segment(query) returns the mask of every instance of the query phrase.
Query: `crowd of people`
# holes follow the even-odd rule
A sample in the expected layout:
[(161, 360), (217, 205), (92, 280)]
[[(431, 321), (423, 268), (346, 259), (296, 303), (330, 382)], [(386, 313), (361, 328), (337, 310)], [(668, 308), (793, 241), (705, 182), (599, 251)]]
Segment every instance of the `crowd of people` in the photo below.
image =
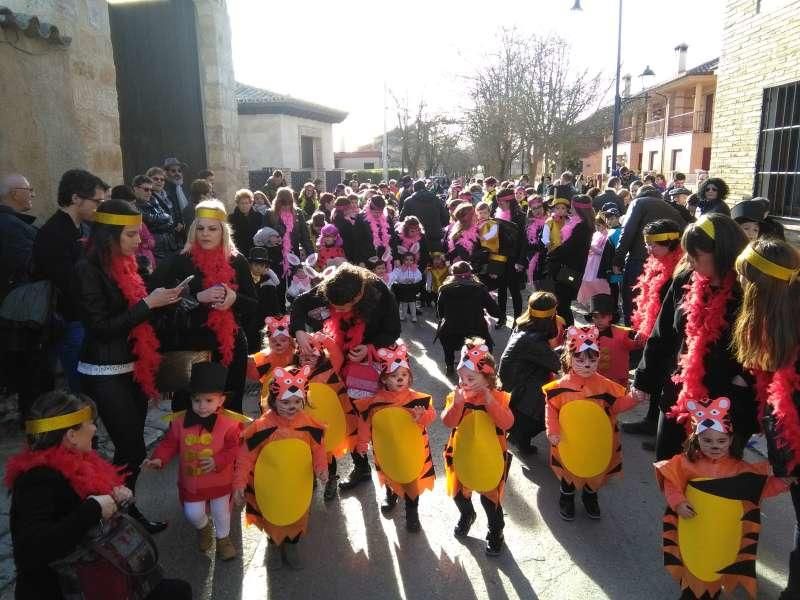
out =
[[(172, 157), (126, 184), (112, 187), (85, 170), (69, 170), (59, 180), (58, 210), (37, 230), (30, 215), (35, 190), (22, 174), (0, 179), (1, 290), (5, 381), (17, 392), (27, 447), (7, 464), (18, 599), (65, 596), (65, 562), (100, 522), (129, 514), (146, 537), (168, 526), (139, 512), (134, 494), (142, 469), (160, 469), (177, 456), (179, 497), (186, 518), (198, 532), (197, 547), (230, 561), (240, 553), (230, 536), (231, 505), (244, 506), (245, 519), (268, 535), (267, 565), (302, 567), (298, 543), (306, 531), (315, 478), (321, 482), (325, 501), (373, 480), (368, 448), (386, 495), (380, 511), (387, 516), (402, 498), (407, 531), (420, 532), (419, 501), (437, 480), (427, 430), (437, 417), (432, 396), (412, 388), (411, 360), (400, 335), (416, 336), (418, 316), (432, 310), (446, 374), (455, 386), (438, 417), (451, 432), (443, 451), (446, 490), (456, 505), (455, 537), (467, 536), (477, 517), (470, 497), (476, 491), (487, 518), (486, 553), (493, 557), (504, 551), (502, 500), (512, 454), (536, 453), (534, 438), (544, 432), (551, 449), (549, 464), (560, 485), (558, 509), (565, 522), (575, 520), (578, 490), (588, 518), (601, 519), (600, 488), (623, 471), (617, 415), (643, 402), (650, 406), (644, 420), (620, 425), (623, 431), (654, 436), (656, 480), (665, 496), (664, 564), (680, 585), (682, 598), (714, 598), (740, 584), (754, 596), (758, 518), (738, 521), (723, 533), (709, 498), (740, 502), (747, 516), (765, 497), (788, 490), (800, 519), (800, 356), (800, 326), (793, 312), (800, 298), (800, 254), (787, 242), (764, 197), (727, 205), (728, 185), (719, 177), (706, 177), (691, 194), (682, 174), (638, 176), (624, 167), (608, 179), (603, 192), (579, 175), (499, 181), (493, 176), (455, 180), (444, 190), (439, 180), (348, 181), (327, 192), (315, 181), (295, 192), (276, 170), (261, 191), (237, 190), (232, 211), (214, 193), (213, 172), (205, 171), (184, 190), (184, 164)], [(173, 412), (169, 432), (148, 457), (143, 435), (148, 402), (162, 397), (170, 391)], [(134, 580), (140, 597), (191, 597), (187, 583), (153, 576), (153, 569)], [(746, 442), (759, 430), (767, 436), (769, 461), (751, 464), (741, 458)], [(91, 450), (98, 417), (114, 443), (113, 468)], [(789, 558), (789, 581), (781, 599), (800, 598), (800, 540)], [(260, 381), (260, 411), (253, 419), (242, 414), (246, 380)], [(736, 547), (698, 562), (710, 537), (735, 536)], [(508, 296), (512, 303), (511, 337), (495, 362), (492, 332), (508, 326)], [(353, 469), (339, 481), (337, 459), (350, 454)], [(63, 373), (64, 389), (55, 389), (56, 362)], [(32, 317), (39, 305), (45, 307), (46, 319)]]

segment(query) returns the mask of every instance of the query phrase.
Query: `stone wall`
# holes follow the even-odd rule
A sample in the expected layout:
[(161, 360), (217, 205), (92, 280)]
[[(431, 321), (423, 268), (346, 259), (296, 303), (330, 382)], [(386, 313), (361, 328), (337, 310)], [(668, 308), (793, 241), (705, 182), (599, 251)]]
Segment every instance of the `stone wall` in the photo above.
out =
[(789, 0), (761, 2), (761, 11), (757, 12), (758, 0), (727, 0), (724, 14), (722, 51), (718, 70), (710, 174), (724, 178), (731, 188), (730, 202), (752, 193), (764, 88), (800, 81), (800, 0)]
[(55, 209), (57, 185), (61, 174), (69, 168), (86, 168), (112, 184), (118, 183), (122, 170), (115, 71), (110, 35), (106, 0), (4, 0), (3, 4), (15, 11), (34, 15), (58, 27), (62, 34), (72, 38), (70, 45), (64, 48), (5, 29), (0, 32), (0, 40), (12, 42), (18, 49), (0, 43), (0, 154), (0, 172), (17, 171), (27, 175), (38, 192), (33, 212), (41, 216), (49, 215)]
[(215, 191), (218, 197), (229, 205), (233, 205), (233, 195), (236, 190), (247, 185), (247, 175), (240, 163), (239, 140), (239, 123), (234, 93), (235, 89), (230, 26), (225, 0), (195, 0), (197, 12), (198, 46), (207, 151), (208, 167), (215, 172)]

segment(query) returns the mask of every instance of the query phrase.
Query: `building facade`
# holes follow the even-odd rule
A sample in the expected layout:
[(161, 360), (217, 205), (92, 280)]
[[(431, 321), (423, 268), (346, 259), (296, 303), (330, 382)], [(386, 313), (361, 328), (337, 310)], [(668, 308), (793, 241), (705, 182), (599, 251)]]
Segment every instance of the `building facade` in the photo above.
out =
[(713, 131), (711, 173), (723, 177), (730, 186), (732, 201), (751, 196), (763, 196), (771, 201), (773, 215), (800, 218), (800, 0), (727, 0), (724, 13), (722, 49), (718, 73), (715, 127)]
[(382, 153), (381, 149), (367, 149), (350, 152), (338, 152), (334, 154), (335, 163), (335, 167), (339, 169), (349, 170), (376, 169), (383, 168)]

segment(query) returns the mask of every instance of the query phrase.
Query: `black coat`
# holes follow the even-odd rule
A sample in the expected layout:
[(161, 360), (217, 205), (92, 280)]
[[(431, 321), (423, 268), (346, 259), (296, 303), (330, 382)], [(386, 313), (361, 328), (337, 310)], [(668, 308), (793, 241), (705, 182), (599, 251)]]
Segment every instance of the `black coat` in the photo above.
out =
[(58, 600), (62, 598), (56, 574), (49, 566), (51, 562), (66, 557), (75, 550), (79, 543), (92, 528), (101, 522), (101, 508), (98, 502), (91, 499), (81, 500), (64, 476), (57, 471), (48, 467), (36, 467), (18, 476), (13, 486), (10, 513), (10, 528), (17, 573), (15, 596), (16, 600)]
[[(306, 255), (310, 255), (315, 251), (315, 247), (311, 240), (308, 226), (303, 213), (300, 209), (294, 208), (294, 223), (291, 235), (292, 250), (299, 258), (301, 248), (305, 251)], [(285, 236), (286, 228), (280, 216), (271, 209), (265, 213), (263, 221), (263, 225), (275, 229), (281, 236)]]
[[(382, 280), (368, 279), (365, 284), (365, 295), (370, 294), (375, 296), (376, 309), (368, 314), (363, 316), (365, 320), (365, 329), (363, 337), (363, 344), (370, 344), (376, 347), (387, 347), (396, 342), (401, 332), (398, 306), (393, 294)], [(306, 331), (311, 325), (311, 321), (317, 321), (308, 313), (320, 309), (329, 309), (330, 304), (320, 290), (319, 285), (315, 287), (296, 298), (292, 304), (290, 327), (293, 336), (298, 331)]]
[[(666, 411), (676, 403), (679, 389), (672, 381), (670, 376), (677, 371), (677, 358), (686, 348), (686, 326), (687, 318), (682, 305), (686, 291), (684, 287), (691, 282), (691, 272), (676, 274), (666, 295), (656, 324), (646, 344), (639, 364), (635, 372), (634, 387), (651, 394), (663, 389), (660, 406)], [(722, 332), (718, 340), (709, 347), (704, 357), (705, 375), (703, 382), (712, 398), (724, 396), (730, 398), (732, 403), (731, 415), (735, 432), (743, 435), (749, 435), (757, 430), (755, 400), (750, 388), (737, 386), (732, 383), (733, 378), (744, 375), (743, 367), (738, 363), (731, 350), (731, 327), (741, 307), (742, 291), (738, 284), (734, 284), (733, 294), (726, 307), (725, 320), (729, 325)]]
[(416, 216), (421, 222), (425, 230), (425, 234), (430, 251), (442, 251), (442, 238), (444, 227), (449, 223), (449, 214), (445, 205), (435, 194), (426, 190), (421, 190), (414, 193), (404, 201), (400, 215), (401, 220), (408, 216)]
[[(162, 335), (163, 351), (184, 350), (208, 350), (215, 351), (219, 348), (216, 336), (206, 325), (210, 307), (205, 304), (201, 304), (189, 313), (188, 334), (181, 336), (180, 342), (168, 341), (169, 336), (163, 336), (164, 331), (158, 331)], [(188, 294), (194, 297), (205, 289), (202, 273), (197, 269), (189, 255), (179, 254), (159, 263), (149, 282), (153, 288), (160, 287), (170, 288), (175, 286), (191, 274), (195, 276), (188, 286)], [(257, 296), (247, 260), (239, 253), (230, 258), (234, 269), (237, 298), (231, 309), (240, 327), (245, 327), (251, 315), (255, 312), (257, 305)]]
[(33, 246), (35, 270), (37, 278), (49, 280), (53, 283), (57, 292), (57, 309), (66, 322), (78, 321), (81, 314), (76, 300), (73, 295), (72, 275), (75, 266), (84, 254), (84, 230), (76, 226), (69, 215), (62, 210), (58, 210), (40, 229)]
[(367, 264), (367, 260), (372, 256), (371, 239), (371, 232), (368, 224), (363, 219), (362, 215), (358, 215), (355, 220), (351, 222), (340, 213), (336, 213), (333, 219), (333, 223), (337, 228), (342, 238), (345, 256), (349, 262), (356, 265), (363, 264)]
[(238, 207), (229, 215), (228, 220), (233, 230), (233, 237), (236, 247), (243, 256), (247, 257), (254, 244), (253, 237), (256, 233), (263, 225), (263, 216), (252, 208), (247, 215), (243, 214)]
[(602, 193), (597, 195), (592, 201), (593, 208), (596, 212), (600, 212), (606, 203), (611, 203), (615, 204), (620, 214), (620, 215), (625, 213), (625, 205), (623, 200), (618, 196), (614, 190), (608, 188)]
[(94, 260), (84, 259), (77, 264), (74, 270), (75, 297), (78, 299), (81, 319), (85, 329), (85, 335), (80, 356), (82, 362), (97, 365), (117, 365), (132, 362), (136, 359), (132, 353), (128, 337), (134, 327), (150, 318), (151, 310), (143, 300), (130, 307), (116, 284)]
[(0, 205), (0, 299), (2, 299), (15, 283), (26, 281), (31, 275), (34, 242), (38, 231), (33, 225), (34, 217), (17, 212), (5, 205)]
[(493, 317), (500, 319), (502, 315), (500, 308), (485, 285), (472, 279), (459, 279), (441, 286), (437, 302), (437, 316), (440, 322), (437, 332), (438, 337), (453, 336), (479, 336), (485, 339), (490, 348), (493, 344), (484, 314), (484, 309)]
[(646, 225), (660, 219), (671, 219), (681, 227), (685, 226), (686, 222), (681, 213), (669, 203), (661, 198), (657, 192), (652, 196), (638, 196), (630, 204), (627, 211), (627, 216), (615, 255), (615, 265), (622, 267), (626, 261), (626, 257), (643, 263), (647, 256), (647, 251), (645, 246), (643, 230)]
[(585, 269), (591, 242), (592, 234), (585, 222), (581, 221), (574, 228), (569, 238), (560, 245), (548, 252), (546, 259), (546, 271), (551, 279), (555, 279), (562, 264), (582, 275)]
[(553, 373), (560, 371), (560, 360), (552, 349), (546, 336), (538, 332), (517, 329), (513, 332), (501, 357), (498, 370), (503, 390), (511, 393), (510, 407), (516, 412), (544, 421), (544, 397), (541, 387), (550, 381)]

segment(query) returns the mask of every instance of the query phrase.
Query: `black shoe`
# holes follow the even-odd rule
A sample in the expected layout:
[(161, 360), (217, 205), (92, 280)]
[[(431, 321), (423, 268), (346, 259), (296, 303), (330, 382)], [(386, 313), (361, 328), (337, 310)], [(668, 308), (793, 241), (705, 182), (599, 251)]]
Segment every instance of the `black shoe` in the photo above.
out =
[(413, 508), (407, 504), (406, 507), (406, 530), (411, 533), (417, 533), (421, 531), (421, 524), (419, 520), (417, 507), (415, 505)]
[(575, 510), (574, 493), (567, 493), (561, 492), (559, 502), (560, 515), (564, 521), (573, 521), (575, 518)]
[(509, 440), (514, 446), (519, 454), (525, 456), (529, 456), (534, 455), (538, 453), (538, 448), (532, 444), (530, 440), (520, 440), (515, 438), (512, 435)]
[(588, 492), (584, 489), (582, 493), (582, 501), (588, 516), (592, 519), (601, 519), (601, 514), (599, 505), (597, 492)]
[(485, 551), (488, 556), (499, 556), (504, 546), (504, 536), (502, 532), (491, 532), (487, 535)]
[(652, 452), (656, 451), (655, 450), (655, 441), (649, 440), (642, 442), (641, 446), (644, 450)]
[(788, 588), (783, 590), (777, 600), (800, 600), (800, 591), (793, 591)]
[(454, 534), (456, 538), (463, 538), (467, 536), (471, 527), (474, 523), (476, 519), (476, 513), (474, 510), (471, 512), (466, 514), (462, 513), (457, 525), (454, 530)]
[(446, 377), (450, 378), (455, 376), (455, 371), (454, 366), (450, 365), (447, 365), (445, 373)]
[(338, 483), (338, 476), (329, 476), (328, 482), (326, 482), (323, 494), (323, 501), (328, 502), (332, 500), (336, 497), (338, 488), (337, 481)]
[(163, 531), (168, 527), (168, 522), (162, 521), (153, 521), (149, 520), (141, 513), (136, 505), (131, 505), (128, 509), (128, 514), (132, 517), (144, 527), (146, 531), (152, 535), (154, 535)]
[(352, 470), (346, 479), (339, 482), (339, 489), (343, 491), (350, 490), (365, 482), (371, 481), (371, 471), (368, 465), (365, 467), (358, 465), (354, 466)]
[(398, 499), (398, 495), (396, 494), (387, 486), (386, 489), (386, 494), (384, 502), (381, 504), (380, 508), (381, 512), (384, 516), (388, 516), (394, 509), (397, 503)]
[(502, 330), (505, 324), (505, 319), (500, 319), (495, 325), (495, 330)]
[(644, 419), (640, 421), (628, 423), (622, 423), (621, 428), (623, 432), (636, 435), (648, 435), (652, 436), (656, 434), (657, 426), (657, 422), (650, 420)]

